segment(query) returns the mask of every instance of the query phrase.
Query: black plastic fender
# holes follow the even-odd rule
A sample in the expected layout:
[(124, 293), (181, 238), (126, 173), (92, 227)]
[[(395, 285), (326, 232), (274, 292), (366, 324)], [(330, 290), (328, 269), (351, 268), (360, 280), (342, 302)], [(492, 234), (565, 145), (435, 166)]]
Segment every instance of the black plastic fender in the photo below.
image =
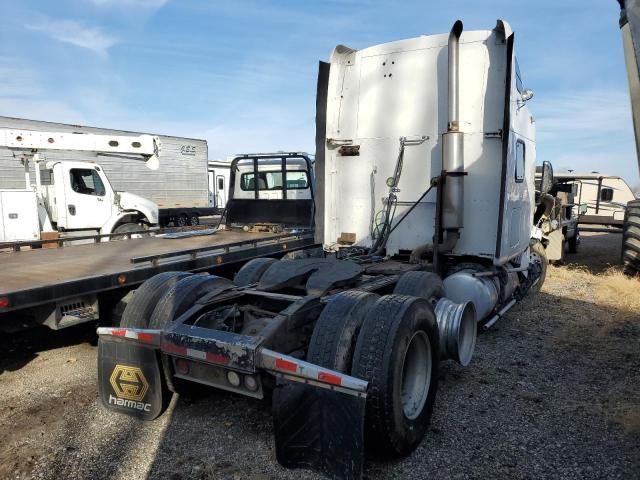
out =
[(152, 420), (158, 417), (167, 407), (169, 398), (160, 369), (157, 352), (153, 348), (119, 340), (101, 337), (98, 343), (98, 391), (100, 400), (104, 407), (145, 420)]
[(364, 422), (366, 397), (317, 387), (280, 378), (273, 394), (273, 419), (277, 461), (286, 468), (304, 468), (322, 472), (331, 478), (346, 479), (357, 479), (361, 477), (364, 458)]

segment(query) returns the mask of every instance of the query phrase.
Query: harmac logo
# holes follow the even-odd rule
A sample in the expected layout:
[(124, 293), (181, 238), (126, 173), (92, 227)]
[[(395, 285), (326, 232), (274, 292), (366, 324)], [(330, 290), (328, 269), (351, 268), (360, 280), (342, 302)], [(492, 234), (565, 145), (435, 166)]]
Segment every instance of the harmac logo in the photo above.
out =
[(136, 367), (117, 364), (114, 369), (110, 377), (110, 383), (117, 397), (109, 395), (109, 404), (125, 407), (148, 412), (151, 408), (151, 404), (142, 402), (149, 388), (149, 384), (140, 368)]

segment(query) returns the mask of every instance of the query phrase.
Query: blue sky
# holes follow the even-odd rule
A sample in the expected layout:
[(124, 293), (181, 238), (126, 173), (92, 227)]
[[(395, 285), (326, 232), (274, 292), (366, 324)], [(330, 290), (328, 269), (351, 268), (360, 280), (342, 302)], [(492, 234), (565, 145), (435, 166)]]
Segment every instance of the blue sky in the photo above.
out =
[(558, 169), (594, 170), (622, 175), (633, 185), (639, 183), (620, 33), (618, 27), (619, 10), (615, 0), (516, 1), (512, 0), (383, 1), (379, 0), (272, 1), (246, 0), (208, 1), (180, 0), (71, 0), (64, 1), (0, 0), (0, 115), (204, 138), (209, 141), (210, 158), (217, 159), (242, 151), (313, 150), (317, 60), (326, 60), (333, 47), (340, 43), (356, 48), (418, 35), (447, 32), (455, 19), (462, 18), (466, 29), (493, 29), (497, 17), (508, 20), (516, 34), (516, 49), (525, 84), (536, 92), (530, 106), (536, 117), (538, 132), (538, 161), (551, 160)]

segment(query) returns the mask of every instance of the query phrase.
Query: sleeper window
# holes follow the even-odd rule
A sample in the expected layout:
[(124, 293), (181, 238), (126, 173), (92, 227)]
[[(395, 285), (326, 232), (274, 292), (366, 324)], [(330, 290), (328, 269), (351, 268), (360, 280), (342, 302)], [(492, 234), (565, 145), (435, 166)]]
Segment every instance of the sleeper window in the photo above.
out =
[(525, 144), (521, 141), (517, 141), (516, 146), (516, 151), (515, 174), (515, 181), (519, 183), (523, 182), (525, 177)]

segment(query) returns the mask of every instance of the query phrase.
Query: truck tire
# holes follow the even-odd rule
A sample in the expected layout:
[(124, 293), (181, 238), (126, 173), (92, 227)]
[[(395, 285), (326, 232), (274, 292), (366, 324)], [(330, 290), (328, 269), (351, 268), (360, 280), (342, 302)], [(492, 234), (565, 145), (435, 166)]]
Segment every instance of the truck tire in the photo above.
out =
[(131, 328), (147, 328), (152, 315), (158, 303), (167, 290), (174, 286), (180, 280), (192, 274), (181, 272), (165, 272), (156, 275), (144, 282), (135, 292), (132, 299), (127, 304), (122, 315), (120, 326)]
[[(176, 282), (168, 291), (164, 289), (162, 297), (158, 299), (157, 305), (153, 312), (148, 328), (163, 329), (185, 312), (199, 299), (208, 293), (218, 284), (232, 284), (228, 279), (212, 275), (191, 275)], [(167, 355), (162, 354), (160, 358), (165, 381), (169, 390), (179, 395), (190, 395), (199, 392), (197, 385), (183, 379), (174, 377), (174, 370), (173, 363)]]
[(387, 295), (379, 299), (369, 312), (362, 326), (357, 342), (353, 360), (352, 375), (369, 382), (365, 418), (365, 438), (368, 446), (382, 456), (402, 457), (408, 455), (419, 445), (429, 425), (437, 390), (439, 355), (439, 332), (433, 309), (428, 301), (420, 298), (398, 295)]
[(568, 238), (568, 253), (574, 254), (577, 253), (578, 240), (579, 236), (579, 231), (576, 227), (576, 231), (573, 237)]
[(633, 276), (640, 274), (640, 200), (634, 200), (627, 204), (623, 226), (622, 253), (622, 258), (623, 270), (626, 275)]
[(536, 263), (539, 269), (539, 279), (537, 283), (531, 287), (532, 292), (536, 293), (539, 292), (543, 285), (547, 274), (548, 262), (545, 249), (541, 242), (535, 240), (530, 246), (530, 262)]
[(140, 232), (141, 230), (145, 230), (145, 228), (136, 223), (124, 223), (116, 227), (112, 232), (114, 236), (110, 237), (111, 240), (121, 240), (129, 238), (140, 238), (147, 235), (143, 233), (131, 237), (130, 233), (135, 232)]
[(176, 216), (174, 220), (174, 223), (175, 227), (185, 227), (188, 223), (188, 219), (187, 215), (183, 214), (179, 214), (181, 215)]
[(192, 226), (198, 226), (200, 222), (199, 217), (198, 215), (193, 215), (189, 217), (189, 225)]
[(257, 283), (268, 268), (273, 264), (279, 261), (279, 260), (271, 258), (255, 258), (244, 264), (234, 277), (234, 283), (238, 286), (244, 286)]
[(407, 295), (427, 299), (433, 306), (441, 298), (445, 296), (444, 286), (440, 277), (436, 274), (432, 272), (418, 271), (409, 271), (402, 275), (396, 284), (393, 293), (399, 295)]
[(165, 289), (164, 294), (158, 301), (157, 305), (154, 310), (149, 323), (149, 327), (153, 329), (164, 329), (174, 320), (185, 312), (199, 299), (211, 291), (213, 287), (223, 284), (231, 284), (230, 280), (214, 275), (192, 275), (181, 279), (174, 284), (168, 291)]
[(344, 373), (350, 373), (356, 342), (360, 329), (365, 317), (375, 302), (379, 299), (378, 295), (372, 293), (356, 291), (344, 291), (333, 297), (324, 308), (314, 327), (307, 355), (307, 360), (312, 363)]

